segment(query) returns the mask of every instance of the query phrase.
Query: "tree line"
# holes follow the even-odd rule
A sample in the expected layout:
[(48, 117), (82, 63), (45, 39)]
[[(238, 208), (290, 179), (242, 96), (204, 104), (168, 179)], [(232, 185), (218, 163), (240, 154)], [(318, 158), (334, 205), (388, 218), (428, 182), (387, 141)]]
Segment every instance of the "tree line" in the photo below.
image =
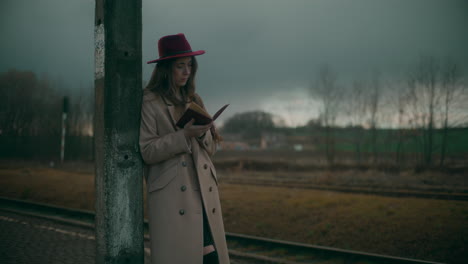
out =
[[(457, 141), (466, 142), (464, 135), (468, 126), (468, 91), (465, 76), (459, 64), (449, 59), (442, 60), (432, 56), (421, 56), (401, 80), (389, 82), (384, 80), (379, 71), (373, 71), (367, 80), (357, 80), (349, 84), (341, 84), (337, 74), (329, 65), (323, 65), (315, 75), (315, 80), (309, 87), (310, 96), (320, 104), (319, 116), (310, 120), (306, 126), (293, 129), (308, 134), (320, 148), (321, 154), (329, 165), (338, 164), (338, 156), (344, 152), (351, 155), (355, 164), (375, 164), (384, 163), (401, 164), (409, 162), (424, 166), (445, 165), (450, 144), (454, 145)], [(226, 121), (222, 131), (229, 133), (241, 133), (244, 139), (258, 137), (265, 131), (279, 130), (274, 115), (259, 111), (238, 114)], [(292, 134), (283, 129), (281, 133)]]
[[(378, 148), (379, 136), (378, 129), (390, 125), (397, 128), (391, 134), (392, 141), (395, 146), (395, 157), (397, 165), (403, 161), (403, 145), (410, 139), (415, 139), (416, 149), (414, 155), (418, 157), (418, 163), (427, 166), (438, 165), (443, 166), (445, 162), (449, 140), (449, 129), (468, 126), (468, 110), (466, 102), (468, 98), (468, 92), (466, 80), (460, 65), (449, 59), (442, 60), (432, 56), (421, 56), (419, 60), (401, 81), (389, 83), (383, 81), (379, 72), (375, 70), (368, 80), (357, 80), (349, 88), (339, 84), (337, 74), (328, 66), (323, 66), (317, 74), (316, 82), (310, 87), (311, 94), (321, 103), (319, 122), (325, 129), (325, 154), (329, 164), (334, 164), (336, 155), (336, 133), (337, 119), (348, 120), (348, 127), (357, 127), (366, 128), (355, 130), (353, 142), (357, 159), (362, 155), (362, 147), (366, 140), (371, 149), (373, 163), (378, 162), (380, 152)], [(440, 140), (436, 143), (436, 133)], [(438, 160), (433, 159), (437, 156)]]
[[(321, 67), (309, 88), (310, 96), (320, 104), (319, 116), (311, 119), (305, 127), (289, 128), (281, 127), (281, 121), (274, 114), (258, 111), (237, 114), (227, 120), (222, 128), (222, 133), (234, 133), (241, 134), (243, 139), (260, 138), (266, 130), (290, 135), (300, 131), (306, 131), (322, 147), (320, 150), (328, 164), (332, 165), (337, 162), (337, 153), (343, 151), (343, 138), (346, 138), (356, 164), (367, 162), (376, 164), (382, 160), (382, 145), (391, 142), (394, 161), (397, 164), (404, 162), (408, 153), (408, 142), (414, 145), (411, 155), (415, 156), (419, 164), (445, 166), (450, 140), (456, 140), (449, 135), (452, 128), (468, 127), (468, 110), (465, 103), (468, 98), (468, 89), (463, 69), (456, 63), (448, 59), (443, 60), (430, 56), (420, 58), (400, 81), (386, 82), (378, 71), (374, 71), (367, 80), (357, 80), (349, 84), (341, 83), (336, 72), (327, 65)], [(0, 152), (1, 157), (11, 157), (58, 156), (59, 145), (62, 128), (62, 106), (64, 96), (70, 97), (70, 108), (66, 125), (69, 144), (85, 149), (68, 156), (80, 158), (92, 156), (92, 129), (94, 110), (93, 87), (85, 87), (75, 92), (67, 91), (60, 80), (53, 80), (45, 75), (39, 77), (31, 71), (11, 70), (0, 74), (0, 142), (3, 146)], [(382, 129), (390, 126), (394, 127), (383, 134)], [(85, 138), (85, 144), (81, 140)]]
[(93, 90), (89, 87), (83, 87), (78, 91), (73, 92), (66, 89), (66, 85), (59, 79), (54, 81), (46, 75), (39, 77), (31, 71), (20, 71), (13, 69), (0, 74), (0, 143), (2, 147), (0, 151), (0, 157), (9, 158), (58, 158), (60, 151), (60, 144), (62, 129), (62, 123), (63, 101), (65, 97), (70, 98), (69, 109), (66, 124), (67, 139), (69, 147), (68, 156), (80, 158), (92, 152), (80, 148), (92, 149), (92, 139), (86, 138), (92, 136), (92, 123), (94, 111), (94, 101), (89, 91)]

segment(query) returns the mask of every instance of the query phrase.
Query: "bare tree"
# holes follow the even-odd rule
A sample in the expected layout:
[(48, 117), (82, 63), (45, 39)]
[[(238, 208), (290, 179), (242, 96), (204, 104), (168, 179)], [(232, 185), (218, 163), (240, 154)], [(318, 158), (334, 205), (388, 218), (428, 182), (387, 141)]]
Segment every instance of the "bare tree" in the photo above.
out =
[(311, 91), (322, 103), (320, 111), (320, 119), (325, 131), (325, 150), (326, 158), (329, 164), (333, 164), (335, 161), (336, 147), (335, 140), (336, 142), (334, 130), (336, 125), (336, 121), (339, 111), (341, 96), (341, 90), (337, 83), (337, 75), (331, 70), (329, 66), (323, 65), (319, 71), (316, 85), (311, 87)]
[(455, 102), (457, 98), (462, 98), (463, 93), (466, 91), (466, 86), (462, 82), (462, 78), (461, 70), (458, 64), (448, 59), (443, 66), (441, 79), (442, 110), (442, 136), (440, 154), (440, 158), (439, 165), (443, 167), (446, 157), (448, 138), (448, 132), (450, 125), (450, 121), (451, 111)]
[(413, 124), (419, 127), (421, 134), (422, 160), (425, 165), (430, 165), (432, 162), (434, 150), (434, 136), (436, 116), (435, 113), (440, 98), (438, 90), (438, 84), (440, 80), (440, 63), (436, 58), (429, 56), (421, 57), (414, 71), (410, 75), (408, 83), (408, 86), (410, 90), (409, 95), (412, 101), (413, 119)]
[(2, 134), (12, 136), (22, 136), (26, 135), (37, 134), (43, 129), (43, 125), (39, 120), (44, 112), (44, 108), (47, 107), (44, 101), (44, 95), (48, 95), (48, 91), (47, 82), (38, 80), (34, 73), (27, 71), (21, 71), (11, 70), (7, 72), (0, 74), (0, 113), (1, 118), (0, 125), (0, 129), (2, 129)]
[(377, 146), (378, 133), (377, 129), (378, 123), (378, 117), (381, 98), (381, 90), (380, 75), (378, 71), (374, 71), (370, 83), (370, 88), (368, 100), (369, 124), (371, 135), (370, 139), (373, 157), (373, 164), (377, 163), (378, 157), (378, 144)]
[(378, 147), (378, 131), (379, 119), (382, 114), (380, 111), (382, 100), (380, 75), (378, 71), (373, 71), (372, 78), (368, 81), (355, 81), (347, 96), (347, 114), (354, 126), (354, 140), (357, 162), (361, 163), (361, 153), (365, 145), (366, 138), (361, 128), (365, 125), (369, 128), (370, 135), (367, 139), (368, 144), (372, 152), (372, 162), (377, 164), (379, 150)]
[(406, 139), (408, 135), (406, 127), (408, 122), (407, 118), (408, 106), (409, 102), (408, 97), (409, 99), (408, 92), (408, 87), (403, 85), (399, 85), (395, 88), (395, 92), (392, 103), (392, 109), (396, 109), (397, 113), (396, 122), (396, 135), (395, 158), (395, 164), (400, 167), (404, 160), (402, 156), (403, 154), (402, 149), (403, 143)]
[(362, 163), (362, 155), (364, 139), (364, 133), (363, 125), (365, 122), (367, 105), (366, 104), (366, 95), (365, 91), (367, 86), (365, 82), (359, 81), (354, 81), (348, 95), (349, 101), (346, 105), (346, 112), (351, 123), (349, 128), (352, 129), (353, 136), (353, 140), (355, 155), (355, 159), (358, 165)]
[(68, 95), (67, 95), (70, 99), (69, 110), (67, 120), (67, 134), (71, 136), (88, 136), (92, 135), (91, 130), (92, 132), (93, 114), (94, 98), (92, 92), (93, 91), (92, 86), (85, 87), (80, 83), (79, 89), (75, 91), (69, 91)]

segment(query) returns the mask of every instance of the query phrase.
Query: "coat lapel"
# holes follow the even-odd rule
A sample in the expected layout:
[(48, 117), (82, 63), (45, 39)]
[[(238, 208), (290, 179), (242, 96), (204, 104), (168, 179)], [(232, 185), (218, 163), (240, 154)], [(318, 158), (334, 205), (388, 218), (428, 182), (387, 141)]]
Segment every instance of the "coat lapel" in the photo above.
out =
[(173, 126), (176, 131), (180, 129), (176, 126), (175, 113), (175, 109), (174, 105), (168, 102), (164, 96), (161, 96), (161, 97), (164, 102), (165, 107), (171, 121)]
[(167, 105), (167, 109), (169, 113), (169, 115), (173, 124), (175, 128), (175, 130), (179, 130), (180, 128), (176, 126), (177, 120), (175, 118), (175, 109), (174, 105), (170, 104), (171, 105)]
[[(162, 97), (166, 106), (167, 111), (169, 114), (171, 120), (176, 131), (182, 129), (177, 126), (176, 125), (176, 124), (178, 120), (176, 120), (175, 108), (174, 104), (173, 104), (169, 102), (163, 97)], [(185, 106), (184, 111), (188, 109), (189, 103), (186, 103)]]

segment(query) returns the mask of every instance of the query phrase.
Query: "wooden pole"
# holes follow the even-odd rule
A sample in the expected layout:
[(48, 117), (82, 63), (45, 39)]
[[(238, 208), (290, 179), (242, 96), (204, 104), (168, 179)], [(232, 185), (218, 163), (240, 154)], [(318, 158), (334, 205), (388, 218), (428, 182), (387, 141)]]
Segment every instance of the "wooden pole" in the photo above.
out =
[(141, 0), (96, 0), (95, 27), (95, 109), (94, 130), (95, 146), (96, 230), (96, 264), (111, 263), (144, 263), (143, 226), (143, 210), (142, 175), (143, 167), (138, 145), (142, 91), (142, 55), (141, 40), (142, 24)]

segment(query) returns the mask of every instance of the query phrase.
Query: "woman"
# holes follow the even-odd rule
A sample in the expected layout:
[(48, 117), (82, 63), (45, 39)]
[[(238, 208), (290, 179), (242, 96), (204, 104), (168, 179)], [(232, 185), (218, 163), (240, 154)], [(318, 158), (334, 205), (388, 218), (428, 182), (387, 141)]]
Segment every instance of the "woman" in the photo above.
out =
[(194, 81), (197, 68), (195, 56), (205, 54), (203, 50), (193, 51), (183, 34), (164, 36), (158, 42), (159, 58), (147, 63), (157, 63), (149, 83), (144, 91), (141, 114), (140, 149), (145, 165), (145, 178), (147, 185), (147, 197), (149, 228), (151, 243), (151, 259), (153, 264), (174, 264), (229, 263), (227, 248), (217, 185), (216, 171), (210, 157), (216, 152), (216, 144), (220, 138), (212, 123), (204, 126), (193, 125), (193, 120), (186, 124), (183, 129), (174, 125), (188, 106), (189, 102), (193, 101), (204, 108), (201, 98), (196, 94)]

